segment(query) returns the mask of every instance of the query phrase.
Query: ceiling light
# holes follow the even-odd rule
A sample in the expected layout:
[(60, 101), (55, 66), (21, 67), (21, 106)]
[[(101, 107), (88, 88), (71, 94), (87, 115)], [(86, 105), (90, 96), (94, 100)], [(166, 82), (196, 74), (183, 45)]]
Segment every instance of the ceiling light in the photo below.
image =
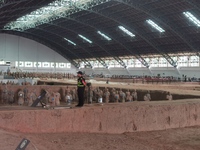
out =
[(118, 26), (118, 28), (128, 35), (132, 37), (135, 37), (135, 35), (124, 27), (122, 26)]
[(97, 33), (99, 34), (107, 40), (109, 41), (112, 40), (112, 39), (103, 33), (99, 31)]
[(165, 30), (158, 25), (153, 21), (150, 19), (149, 19), (145, 21), (155, 29), (162, 33), (163, 32), (165, 32)]
[(82, 38), (84, 40), (91, 44), (92, 42), (92, 41), (82, 35), (78, 34), (78, 36)]
[(197, 19), (194, 15), (187, 11), (182, 13), (184, 14), (184, 15), (195, 24), (199, 27), (200, 27), (200, 20)]
[(64, 39), (73, 45), (76, 46), (76, 43), (75, 43), (70, 40), (66, 38), (64, 38)]

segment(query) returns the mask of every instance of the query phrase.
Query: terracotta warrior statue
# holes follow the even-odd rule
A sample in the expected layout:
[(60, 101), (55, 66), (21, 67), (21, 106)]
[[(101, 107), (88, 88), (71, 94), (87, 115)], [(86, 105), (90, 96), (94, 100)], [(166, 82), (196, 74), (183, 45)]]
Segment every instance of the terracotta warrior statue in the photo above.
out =
[(98, 88), (97, 91), (98, 103), (103, 103), (103, 91), (102, 90)]
[(151, 96), (149, 90), (144, 96), (144, 101), (151, 101)]
[(24, 103), (24, 93), (21, 89), (18, 93), (18, 105), (23, 105)]
[(150, 92), (149, 90), (146, 95), (148, 96), (146, 97), (150, 100), (148, 101), (151, 101), (151, 97)]
[(36, 99), (37, 99), (36, 90), (34, 90), (28, 94), (28, 98), (29, 96), (28, 101), (28, 106), (31, 106)]
[(93, 90), (92, 86), (88, 87), (90, 88), (89, 93), (90, 91), (89, 96), (89, 103), (92, 103), (93, 101)]
[(71, 105), (72, 101), (72, 94), (68, 91), (66, 94), (65, 99), (66, 104), (67, 102), (67, 105)]
[(61, 97), (59, 92), (56, 92), (55, 95), (55, 102), (56, 106), (59, 106), (60, 104)]
[(126, 101), (130, 102), (131, 100), (132, 102), (132, 97), (129, 90), (127, 90), (126, 95)]
[(7, 85), (5, 85), (3, 86), (2, 95), (2, 103), (5, 104), (8, 102), (8, 94)]
[(108, 89), (106, 88), (104, 95), (105, 101), (105, 103), (109, 103), (110, 97), (110, 93)]
[(137, 91), (135, 89), (132, 94), (133, 100), (136, 101), (137, 101)]
[(14, 91), (10, 90), (8, 93), (8, 103), (12, 105), (14, 102)]
[(119, 93), (120, 99), (120, 100), (123, 104), (124, 103), (126, 98), (126, 95), (121, 89)]
[(115, 97), (116, 90), (114, 89), (116, 88), (112, 88), (110, 95), (110, 100), (113, 101), (114, 101)]
[(114, 96), (116, 104), (117, 103), (119, 102), (119, 93), (120, 92), (116, 91)]
[(170, 101), (173, 100), (173, 97), (169, 91), (166, 96), (166, 99)]

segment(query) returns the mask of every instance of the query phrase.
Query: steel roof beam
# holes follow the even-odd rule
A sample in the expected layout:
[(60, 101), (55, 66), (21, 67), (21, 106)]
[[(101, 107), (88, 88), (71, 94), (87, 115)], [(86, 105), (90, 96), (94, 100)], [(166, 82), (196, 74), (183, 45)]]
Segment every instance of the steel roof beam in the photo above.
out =
[[(61, 52), (59, 48), (57, 46), (55, 47), (51, 46), (53, 45), (48, 43), (54, 43), (54, 44), (59, 46), (60, 47), (64, 48), (63, 46), (59, 44), (52, 40), (50, 40), (43, 36), (36, 34), (35, 34), (25, 31), (23, 33), (16, 31), (18, 32), (14, 31), (11, 31), (11, 30), (4, 33), (17, 35), (19, 36), (23, 36), (23, 37), (31, 39), (40, 43), (47, 46), (48, 47), (54, 50), (69, 61), (72, 64), (77, 68), (81, 67), (80, 66), (80, 64), (79, 64), (73, 60), (70, 59), (66, 54), (66, 53)], [(40, 39), (45, 39), (45, 41), (49, 41), (47, 43)]]
[[(139, 55), (134, 54), (134, 55), (145, 67), (149, 68), (149, 65), (143, 57)], [(81, 9), (87, 11), (91, 13), (94, 13), (101, 16), (103, 15), (98, 12), (92, 10), (91, 7), (89, 10), (87, 6), (82, 6), (84, 7), (79, 8), (81, 7), (76, 7), (76, 9)], [(118, 43), (121, 45), (128, 51), (132, 54), (133, 54), (131, 50), (121, 42), (117, 40), (112, 36), (112, 40), (113, 39)], [(123, 61), (118, 57), (115, 57), (115, 61), (116, 59), (120, 59), (117, 61), (120, 62), (121, 65), (121, 63), (124, 64), (123, 66), (126, 68), (126, 66)], [(63, 15), (62, 13), (63, 17), (71, 19), (72, 18), (67, 15), (63, 13)], [(92, 26), (90, 24), (87, 24), (87, 26)], [(107, 17), (105, 18), (112, 19), (108, 17)], [(98, 29), (97, 28), (93, 26), (93, 28), (94, 28)], [(75, 21), (78, 19), (74, 19)], [(115, 22), (117, 21), (115, 20), (114, 20)], [(104, 15), (103, 17), (105, 17)], [(81, 22), (83, 22), (82, 20)]]
[[(72, 3), (72, 6), (75, 6), (80, 8), (80, 7), (84, 8), (82, 7), (87, 8), (88, 8), (104, 3), (109, 1), (111, 0), (95, 0), (90, 2), (86, 4), (77, 5), (80, 3)], [(112, 54), (106, 50), (107, 49), (102, 46), (104, 45), (100, 45), (102, 44), (96, 41), (95, 44), (103, 50), (112, 57)], [(118, 57), (113, 57), (120, 65), (126, 67), (125, 63)], [(77, 12), (77, 10), (72, 10), (72, 12)], [(70, 12), (71, 11), (67, 12), (70, 13)], [(48, 22), (47, 20), (46, 22)], [(101, 60), (100, 62), (102, 62)]]
[(197, 0), (183, 0), (190, 4), (195, 8), (199, 10), (200, 10), (200, 5), (199, 0), (197, 3)]
[[(98, 60), (103, 66), (107, 68), (108, 67), (104, 60), (102, 58), (98, 57), (95, 56), (88, 51), (83, 47), (79, 45), (76, 45), (79, 47), (84, 50), (90, 55)], [(75, 31), (68, 28), (66, 28), (60, 25), (58, 25), (54, 23), (49, 23), (47, 24), (55, 26), (59, 28), (63, 28), (64, 29), (74, 33), (78, 35), (79, 34)], [(62, 38), (64, 38), (63, 36)]]
[[(148, 39), (139, 32), (141, 31), (136, 31), (131, 29), (133, 28), (134, 30), (134, 26), (130, 25), (128, 26), (124, 25), (127, 23), (123, 21), (125, 20), (120, 20), (118, 16), (110, 16), (109, 13), (107, 13), (103, 11), (99, 12), (99, 11), (96, 7), (95, 9), (91, 8), (87, 11), (91, 11), (92, 13), (96, 12), (99, 15), (107, 18), (114, 21), (115, 22), (119, 23), (119, 25), (123, 25), (125, 27), (130, 31), (137, 34), (146, 42), (152, 47), (160, 53), (173, 67), (176, 67), (177, 65), (175, 61), (167, 54), (163, 52), (157, 47)], [(144, 60), (141, 56), (141, 61), (142, 59), (141, 63), (143, 64), (145, 64), (143, 63), (148, 64), (145, 59)]]
[[(84, 63), (85, 61), (85, 64), (89, 65), (92, 69), (92, 65), (89, 63), (91, 62), (89, 62), (85, 59), (80, 58), (78, 55), (73, 52), (71, 51), (73, 50), (67, 49), (68, 51), (79, 59), (83, 61)], [(43, 28), (36, 27), (35, 29), (41, 30), (45, 32), (49, 33), (53, 35), (55, 35), (61, 38), (62, 40), (63, 38), (63, 37), (59, 35), (54, 32), (50, 32), (52, 31), (41, 29)], [(31, 32), (25, 31), (29, 33)], [(66, 49), (66, 48), (62, 46), (62, 47)], [(60, 45), (60, 44), (59, 43), (59, 45)]]
[[(30, 34), (34, 36), (39, 37), (48, 41), (50, 41), (50, 43), (55, 43), (53, 44), (60, 46), (58, 47), (63, 47), (61, 48), (68, 50), (71, 54), (71, 51), (70, 50), (65, 48), (64, 46), (59, 44), (53, 40), (49, 40), (49, 38), (47, 38), (44, 36), (43, 36), (36, 34), (26, 31), (23, 31), (23, 33)], [(77, 66), (77, 69), (80, 65), (76, 63), (76, 62), (72, 60), (68, 57), (64, 57), (71, 62), (71, 63), (75, 65), (76, 68)], [(62, 53), (62, 57), (63, 55), (65, 53)], [(57, 50), (56, 52), (58, 52)]]
[(25, 1), (29, 1), (27, 0), (22, 0), (18, 1), (10, 0), (0, 0), (0, 8), (5, 7), (3, 6), (7, 6), (11, 4), (19, 3)]
[[(107, 48), (104, 48), (104, 46), (96, 40), (94, 43), (95, 44), (99, 47), (109, 55), (110, 55), (111, 58), (112, 56), (121, 66), (126, 67), (125, 63), (118, 57), (113, 57), (112, 54), (105, 49)], [(49, 23), (47, 24), (53, 25), (59, 27), (61, 27), (72, 32), (72, 31), (78, 35), (79, 33), (72, 29), (66, 28), (65, 28), (62, 26), (58, 25), (54, 23)], [(101, 61), (99, 62), (104, 65), (102, 66), (108, 67), (106, 63), (100, 58), (97, 59)], [(93, 40), (94, 42), (94, 39)]]
[[(83, 8), (87, 7), (87, 8), (95, 6), (109, 1), (111, 0), (93, 0), (95, 1), (91, 1), (90, 3), (78, 5), (76, 5), (80, 3), (75, 3), (76, 6), (81, 7), (85, 7)], [(125, 67), (126, 67), (124, 62), (118, 57), (113, 57), (119, 64)], [(106, 50), (103, 46), (104, 45), (102, 45), (96, 41), (96, 45), (97, 45), (102, 49), (108, 54), (111, 56), (112, 56), (112, 54)], [(73, 2), (72, 5), (74, 6)], [(75, 11), (73, 10), (72, 10), (73, 12)], [(103, 62), (101, 61), (100, 61), (101, 63)]]
[[(177, 67), (177, 63), (167, 54), (165, 53), (158, 47), (156, 45), (143, 35), (141, 31), (134, 31), (136, 30), (132, 31), (135, 32), (137, 34), (150, 45), (162, 55), (173, 67)], [(128, 4), (129, 0), (116, 0), (116, 1), (124, 4), (128, 6), (129, 7), (133, 7), (130, 1), (130, 5), (129, 2)], [(116, 16), (114, 16), (119, 22), (124, 22), (122, 21), (126, 22), (127, 21), (121, 20)], [(127, 26), (130, 28), (128, 29), (133, 28), (134, 30), (134, 26), (132, 25)], [(113, 18), (113, 16), (111, 17)], [(127, 2), (124, 2), (125, 1)]]
[[(112, 53), (109, 52), (105, 49), (107, 48), (103, 46), (100, 42), (96, 41), (95, 42), (96, 46), (97, 45), (109, 55), (111, 56), (109, 57), (112, 57), (122, 66), (126, 68), (126, 64), (124, 63), (122, 59), (116, 56), (113, 57)], [(88, 34), (87, 37), (89, 37)], [(94, 39), (93, 40), (94, 42)]]
[[(108, 36), (122, 46), (122, 47), (126, 48), (124, 49), (130, 53), (130, 54), (135, 56), (145, 67), (149, 68), (149, 65), (143, 57), (137, 54), (134, 54), (131, 50), (131, 49), (115, 38), (113, 37), (115, 36), (109, 35)], [(68, 17), (70, 16), (65, 16), (64, 12), (62, 15), (63, 15), (63, 19), (64, 18), (75, 21), (76, 22), (80, 24), (82, 24), (86, 26), (88, 26), (96, 30), (97, 31), (101, 29), (99, 28), (97, 28), (94, 24), (93, 26), (91, 22), (89, 23), (86, 21), (78, 19), (75, 17), (70, 17), (72, 16)], [(99, 15), (100, 15), (100, 14), (94, 11), (90, 10), (87, 10), (90, 12), (91, 14), (91, 12), (96, 14)], [(118, 61), (122, 61), (120, 64), (124, 63), (123, 62), (121, 59)], [(114, 58), (117, 59), (119, 58)], [(86, 9), (85, 11), (87, 11)], [(124, 67), (126, 67), (125, 65)]]
[[(25, 20), (24, 19), (28, 21), (27, 22), (19, 21), (13, 21), (8, 24), (7, 24), (5, 28), (7, 28), (7, 26), (12, 26), (13, 29), (16, 29), (21, 28), (21, 30), (26, 30), (30, 28), (35, 28), (35, 27), (49, 22), (49, 20), (53, 21), (54, 20), (59, 19), (58, 15), (64, 11), (66, 11), (69, 13), (74, 13), (73, 6), (83, 7), (84, 6), (93, 7), (111, 0), (82, 0), (78, 1), (70, 0), (57, 0), (56, 2), (50, 3), (54, 0), (49, 0), (49, 4), (47, 0), (43, 0), (48, 3), (47, 4), (48, 9), (47, 10), (42, 7), (41, 9), (39, 8), (34, 11), (30, 12), (32, 13), (31, 15), (32, 17), (36, 16), (38, 16), (38, 14), (44, 14), (39, 19), (35, 18), (30, 20), (27, 20), (29, 18), (25, 18), (30, 15), (30, 13), (22, 17), (18, 18), (19, 19)], [(10, 9), (11, 12), (15, 10), (16, 9)], [(59, 9), (54, 9), (55, 7)], [(43, 13), (46, 12), (46, 15)], [(51, 9), (51, 11), (48, 10)], [(31, 2), (33, 1), (28, 1)], [(33, 8), (32, 6), (31, 8)], [(32, 15), (33, 13), (33, 16)]]
[[(139, 4), (142, 4), (138, 2), (133, 2), (130, 0), (115, 0), (117, 1), (124, 4), (137, 10), (141, 11), (154, 18), (154, 19), (168, 27), (171, 31), (179, 37), (182, 41), (188, 45), (192, 51), (196, 52), (198, 56), (200, 56), (199, 52), (196, 49), (188, 40), (186, 36), (185, 37), (183, 32), (182, 34), (182, 31), (178, 29), (176, 25), (172, 24), (171, 25), (168, 21), (167, 23), (166, 20), (171, 20), (166, 16), (162, 18), (160, 17), (160, 13), (158, 12), (149, 11), (147, 8), (143, 7)], [(189, 1), (191, 0), (187, 0)]]
[[(4, 0), (7, 2), (3, 3), (6, 5), (0, 6), (0, 8), (3, 7), (14, 4), (16, 4), (16, 5), (22, 2), (27, 2), (25, 1), (29, 2), (25, 4), (27, 5), (29, 3), (34, 2), (30, 0), (17, 0), (19, 1), (15, 0), (6, 0), (8, 1)], [(25, 11), (29, 9), (33, 8), (37, 9), (39, 7), (37, 6), (30, 6), (26, 7), (28, 6), (23, 7), (19, 7), (14, 9), (13, 10), (11, 5), (11, 9), (0, 12), (0, 15), (4, 13), (18, 11), (16, 10), (21, 10), (25, 9)], [(48, 0), (42, 0), (40, 2), (46, 1), (45, 2)], [(49, 0), (50, 2), (54, 0)]]

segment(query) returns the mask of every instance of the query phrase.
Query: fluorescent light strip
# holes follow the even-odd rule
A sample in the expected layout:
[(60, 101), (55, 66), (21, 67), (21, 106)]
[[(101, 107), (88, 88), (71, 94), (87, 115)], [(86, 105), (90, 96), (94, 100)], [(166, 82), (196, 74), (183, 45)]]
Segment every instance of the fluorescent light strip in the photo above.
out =
[(200, 27), (200, 20), (197, 19), (194, 15), (187, 11), (182, 13), (184, 14), (184, 15), (195, 24), (199, 27)]
[(132, 37), (135, 37), (135, 35), (124, 27), (122, 26), (118, 26), (118, 28), (128, 35)]
[(76, 46), (76, 43), (75, 43), (70, 40), (66, 38), (64, 38), (64, 39), (73, 45)]
[(82, 35), (79, 34), (77, 35), (86, 41), (91, 44), (92, 42), (92, 41)]
[(103, 33), (99, 31), (97, 33), (99, 34), (106, 39), (106, 40), (111, 41), (112, 39)]
[(155, 29), (162, 33), (163, 32), (165, 32), (165, 30), (159, 26), (153, 21), (150, 19), (149, 19), (145, 21)]

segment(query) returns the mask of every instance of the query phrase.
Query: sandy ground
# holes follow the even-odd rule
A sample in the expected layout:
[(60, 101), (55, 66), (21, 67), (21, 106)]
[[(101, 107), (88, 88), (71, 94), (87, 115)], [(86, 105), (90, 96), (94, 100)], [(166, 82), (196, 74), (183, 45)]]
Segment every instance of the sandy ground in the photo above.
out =
[(67, 133), (45, 134), (26, 134), (6, 131), (1, 129), (0, 132), (0, 150), (14, 150), (23, 138), (26, 138), (30, 140), (30, 142), (26, 150), (200, 150), (200, 127), (194, 127), (192, 128), (176, 129), (172, 129), (164, 131), (142, 132), (129, 133), (119, 134), (121, 135), (115, 134), (100, 134), (78, 133)]

